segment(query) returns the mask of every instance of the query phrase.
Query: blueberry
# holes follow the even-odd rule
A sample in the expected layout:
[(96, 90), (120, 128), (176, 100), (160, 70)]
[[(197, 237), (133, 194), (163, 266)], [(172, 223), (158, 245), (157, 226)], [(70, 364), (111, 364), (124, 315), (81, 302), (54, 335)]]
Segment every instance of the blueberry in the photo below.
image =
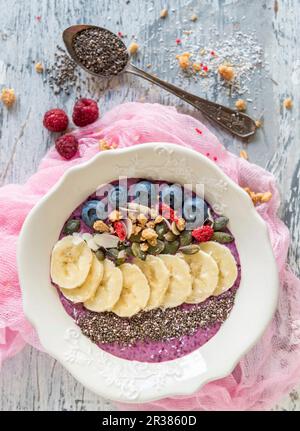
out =
[(119, 206), (124, 206), (127, 202), (127, 189), (124, 187), (120, 185), (116, 185), (109, 191), (108, 196), (108, 200), (111, 205), (115, 208), (119, 208)]
[(174, 184), (172, 185), (165, 185), (162, 190), (160, 194), (161, 201), (172, 208), (178, 210), (182, 208), (182, 201), (183, 197), (182, 188), (180, 185)]
[(208, 215), (208, 207), (205, 201), (202, 199), (198, 197), (193, 197), (186, 199), (183, 206), (183, 215), (187, 222), (194, 223), (198, 226), (201, 226), (204, 222)]
[(131, 194), (134, 198), (136, 202), (140, 203), (141, 205), (150, 206), (148, 205), (154, 206), (156, 202), (157, 197), (156, 192), (156, 185), (152, 183), (149, 181), (143, 180), (133, 185), (131, 189)]
[(106, 219), (107, 217), (107, 212), (104, 203), (101, 201), (95, 200), (91, 200), (86, 202), (83, 206), (81, 215), (82, 219), (87, 226), (92, 227), (95, 221), (101, 219)]

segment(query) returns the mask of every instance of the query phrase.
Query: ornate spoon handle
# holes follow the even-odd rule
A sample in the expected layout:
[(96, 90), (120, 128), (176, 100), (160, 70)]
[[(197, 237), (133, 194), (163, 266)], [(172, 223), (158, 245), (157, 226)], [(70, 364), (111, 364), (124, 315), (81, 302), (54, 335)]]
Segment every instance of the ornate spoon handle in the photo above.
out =
[(212, 121), (234, 134), (242, 138), (247, 138), (255, 134), (256, 128), (254, 120), (245, 114), (231, 109), (221, 105), (196, 96), (183, 90), (178, 87), (153, 76), (129, 63), (125, 71), (143, 78), (159, 86), (180, 98), (202, 112), (202, 114)]

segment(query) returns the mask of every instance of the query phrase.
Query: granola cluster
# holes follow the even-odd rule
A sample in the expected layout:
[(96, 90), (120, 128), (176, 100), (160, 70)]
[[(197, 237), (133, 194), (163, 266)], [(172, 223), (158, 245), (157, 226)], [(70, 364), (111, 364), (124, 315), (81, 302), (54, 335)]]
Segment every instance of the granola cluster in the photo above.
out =
[(253, 191), (248, 187), (246, 187), (243, 189), (247, 192), (251, 199), (254, 205), (265, 203), (271, 200), (272, 197), (272, 193), (270, 192), (259, 192), (257, 193)]
[(7, 108), (11, 108), (14, 104), (16, 100), (16, 96), (14, 90), (11, 88), (3, 88), (1, 92), (0, 99)]

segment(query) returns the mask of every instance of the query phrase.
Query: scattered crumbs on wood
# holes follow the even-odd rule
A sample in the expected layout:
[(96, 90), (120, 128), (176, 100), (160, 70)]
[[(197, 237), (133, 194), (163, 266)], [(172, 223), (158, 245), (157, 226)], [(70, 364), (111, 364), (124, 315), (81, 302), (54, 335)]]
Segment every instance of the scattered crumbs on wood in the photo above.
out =
[(139, 48), (139, 46), (136, 42), (133, 42), (129, 45), (128, 49), (128, 53), (129, 51), (130, 55), (134, 55), (138, 52)]
[(289, 110), (291, 110), (293, 106), (293, 102), (291, 97), (289, 97), (285, 99), (283, 103), (284, 107), (285, 108)]
[(248, 154), (246, 150), (241, 150), (240, 153), (240, 157), (246, 160), (247, 160), (249, 159)]
[(41, 62), (37, 62), (34, 67), (35, 67), (35, 71), (38, 73), (43, 73), (44, 69), (44, 68)]
[(16, 100), (16, 96), (13, 88), (3, 88), (1, 92), (0, 99), (7, 108), (11, 108), (14, 104)]
[(247, 103), (246, 101), (242, 99), (238, 99), (235, 103), (235, 106), (238, 111), (245, 111), (247, 108)]
[(169, 9), (165, 8), (161, 10), (160, 14), (160, 18), (164, 19), (165, 18), (168, 16), (168, 10)]

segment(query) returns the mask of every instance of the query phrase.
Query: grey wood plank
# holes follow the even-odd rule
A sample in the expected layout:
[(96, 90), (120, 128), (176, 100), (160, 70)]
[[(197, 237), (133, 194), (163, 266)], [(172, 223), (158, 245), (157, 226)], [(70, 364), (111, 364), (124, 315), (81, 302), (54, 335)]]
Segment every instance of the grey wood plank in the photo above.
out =
[[(165, 51), (181, 33), (180, 29), (202, 29), (201, 44), (206, 41), (214, 25), (220, 31), (220, 35), (229, 34), (238, 27), (245, 33), (254, 31), (265, 51), (270, 70), (271, 79), (263, 81), (256, 77), (250, 85), (257, 111), (252, 103), (248, 111), (255, 116), (264, 111), (264, 128), (259, 131), (255, 140), (247, 148), (251, 161), (267, 168), (276, 176), (282, 195), (281, 215), (291, 230), (292, 245), (290, 249), (289, 264), (299, 274), (300, 211), (299, 206), (299, 146), (300, 48), (297, 42), (300, 35), (300, 9), (298, 0), (278, 1), (278, 12), (274, 10), (274, 0), (255, 0), (251, 2), (244, 0), (175, 0), (162, 1), (88, 0), (0, 0), (0, 89), (4, 86), (14, 87), (18, 98), (16, 105), (9, 113), (0, 106), (0, 185), (12, 182), (23, 182), (35, 171), (40, 160), (53, 142), (50, 136), (41, 126), (43, 113), (51, 107), (60, 106), (70, 111), (76, 94), (55, 96), (33, 68), (33, 62), (38, 61), (51, 64), (54, 58), (55, 46), (60, 41), (62, 29), (74, 23), (87, 22), (98, 24), (127, 34), (126, 43), (135, 35), (141, 48), (136, 63), (142, 67), (152, 63), (151, 71), (175, 83), (181, 83), (176, 69), (170, 69), (169, 58)], [(86, 390), (78, 383), (55, 361), (45, 354), (28, 347), (17, 356), (4, 364), (0, 376), (0, 410), (97, 410), (114, 409), (113, 405)], [(143, 81), (130, 77), (122, 77), (106, 85), (90, 82), (83, 94), (99, 99), (100, 109), (104, 112), (125, 101), (143, 100), (175, 105), (181, 110), (197, 115), (177, 99)], [(192, 81), (184, 81), (183, 85), (186, 89), (220, 102), (231, 103), (226, 94)], [(300, 410), (299, 392), (295, 391), (275, 409)], [(231, 151), (238, 153), (242, 146), (240, 142), (218, 130), (214, 131)], [(293, 96), (295, 103), (293, 111), (282, 110), (282, 101), (287, 96)], [(169, 17), (163, 21), (159, 19), (159, 12), (166, 4), (169, 10)], [(189, 17), (195, 12), (199, 18), (197, 22), (191, 24)]]

